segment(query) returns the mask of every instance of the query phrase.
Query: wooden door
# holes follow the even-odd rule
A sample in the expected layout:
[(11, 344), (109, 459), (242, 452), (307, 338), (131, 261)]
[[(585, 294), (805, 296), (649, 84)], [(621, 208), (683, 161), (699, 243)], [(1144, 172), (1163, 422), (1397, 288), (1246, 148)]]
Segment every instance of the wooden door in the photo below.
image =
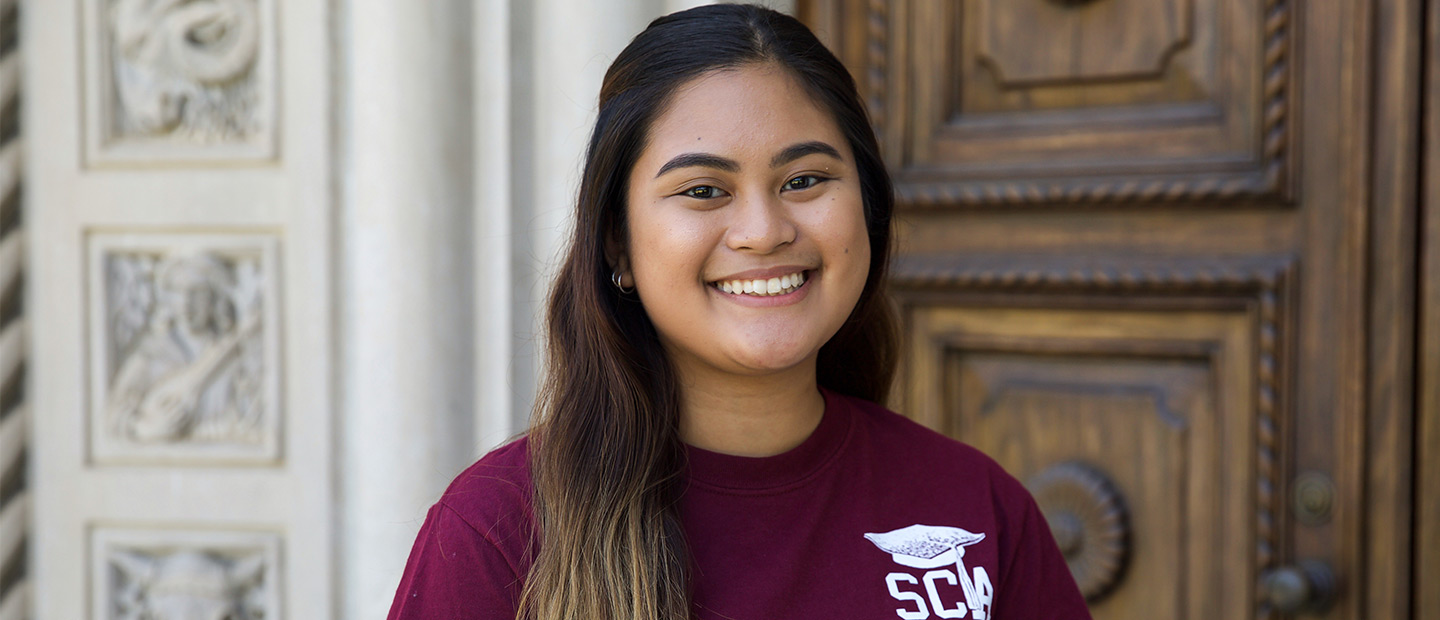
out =
[(1032, 489), (1098, 619), (1399, 618), (1409, 617), (1411, 364), (1414, 256), (1415, 91), (1405, 80), (1418, 77), (1417, 2), (1313, 2), (1293, 0), (817, 0), (799, 3), (798, 12), (851, 67), (869, 106), (899, 193), (899, 244), (891, 290), (903, 313), (906, 350), (895, 409), (988, 452)]

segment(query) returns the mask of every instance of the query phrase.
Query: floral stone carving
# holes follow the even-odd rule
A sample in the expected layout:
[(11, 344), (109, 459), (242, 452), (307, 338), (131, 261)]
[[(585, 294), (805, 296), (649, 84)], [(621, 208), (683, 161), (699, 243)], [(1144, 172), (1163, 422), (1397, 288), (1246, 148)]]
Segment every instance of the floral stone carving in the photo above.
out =
[(266, 96), (256, 67), (261, 55), (262, 27), (257, 0), (109, 0), (101, 16), (108, 40), (108, 66), (113, 98), (107, 121), (110, 137), (164, 137), (204, 144), (247, 141), (266, 125), (261, 98)]

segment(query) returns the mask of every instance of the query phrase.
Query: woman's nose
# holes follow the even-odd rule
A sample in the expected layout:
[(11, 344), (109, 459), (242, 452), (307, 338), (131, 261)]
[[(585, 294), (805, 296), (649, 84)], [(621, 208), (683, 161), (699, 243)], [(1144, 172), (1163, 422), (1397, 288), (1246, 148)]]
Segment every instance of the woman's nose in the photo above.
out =
[(738, 197), (732, 204), (732, 212), (727, 232), (727, 245), (733, 250), (768, 253), (796, 240), (797, 230), (783, 201), (775, 194), (750, 192), (748, 196)]

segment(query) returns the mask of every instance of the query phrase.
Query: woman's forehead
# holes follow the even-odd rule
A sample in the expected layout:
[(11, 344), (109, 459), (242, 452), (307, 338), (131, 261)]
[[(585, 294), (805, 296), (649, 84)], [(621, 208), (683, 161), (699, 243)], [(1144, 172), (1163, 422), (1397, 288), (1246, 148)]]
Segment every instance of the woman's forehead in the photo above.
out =
[(677, 154), (696, 151), (717, 154), (743, 163), (750, 160), (768, 162), (779, 152), (795, 144), (816, 141), (830, 144), (845, 154), (844, 139), (832, 115), (815, 101), (795, 76), (777, 64), (757, 64), (706, 73), (678, 88), (665, 110), (652, 125), (645, 150), (639, 161), (640, 167), (656, 169)]

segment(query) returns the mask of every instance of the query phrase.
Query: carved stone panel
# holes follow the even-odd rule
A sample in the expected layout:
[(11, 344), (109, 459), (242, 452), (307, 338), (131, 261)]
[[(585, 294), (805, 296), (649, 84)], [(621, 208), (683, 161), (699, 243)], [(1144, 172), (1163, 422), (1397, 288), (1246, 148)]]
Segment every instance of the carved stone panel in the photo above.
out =
[(93, 620), (278, 620), (284, 617), (280, 602), (280, 538), (275, 534), (259, 532), (214, 532), (179, 530), (100, 529), (94, 531), (92, 544)]
[(87, 153), (90, 163), (269, 159), (273, 156), (276, 98), (273, 0), (85, 0), (87, 59)]
[(91, 456), (96, 463), (129, 462), (249, 463), (275, 462), (279, 457), (278, 279), (275, 237), (268, 235), (191, 235), (95, 233), (89, 236), (92, 390), (90, 428)]
[(864, 37), (832, 37), (831, 43), (854, 48), (842, 51), (865, 94), (895, 176), (902, 206), (927, 207), (1045, 203), (1142, 203), (1242, 201), (1289, 204), (1293, 179), (1291, 122), (1295, 100), (1290, 60), (1295, 53), (1290, 0), (1097, 0), (1083, 3), (1048, 0), (917, 0), (913, 2), (867, 2)]

